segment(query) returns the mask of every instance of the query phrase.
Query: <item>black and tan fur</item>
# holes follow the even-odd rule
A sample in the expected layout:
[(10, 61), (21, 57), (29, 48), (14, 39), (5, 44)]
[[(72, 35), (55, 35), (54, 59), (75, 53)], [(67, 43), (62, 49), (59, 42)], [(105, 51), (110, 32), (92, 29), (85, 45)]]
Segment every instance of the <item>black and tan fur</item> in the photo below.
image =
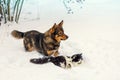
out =
[(33, 30), (25, 32), (21, 32), (16, 30), (12, 31), (12, 36), (18, 39), (22, 39), (23, 37), (23, 39), (25, 50), (30, 52), (34, 50), (37, 50), (38, 52), (43, 54), (44, 55), (48, 56), (52, 55), (57, 56), (58, 54), (58, 48), (59, 50), (61, 40), (65, 40), (69, 37), (65, 34), (64, 35), (64, 31), (62, 26), (63, 24), (63, 20), (58, 24), (55, 23), (52, 28), (51, 28), (47, 31), (44, 33), (39, 32), (35, 30)]

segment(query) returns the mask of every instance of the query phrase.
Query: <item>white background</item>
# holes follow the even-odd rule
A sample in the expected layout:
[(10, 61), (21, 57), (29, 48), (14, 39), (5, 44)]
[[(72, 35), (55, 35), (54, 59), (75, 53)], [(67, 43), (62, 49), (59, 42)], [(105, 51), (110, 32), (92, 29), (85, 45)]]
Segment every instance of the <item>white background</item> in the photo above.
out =
[[(20, 18), (20, 20), (18, 24), (13, 23), (3, 24), (0, 28), (0, 80), (120, 80), (120, 47), (120, 14), (120, 1), (118, 0), (86, 0), (82, 6), (84, 7), (80, 9), (80, 6), (73, 4), (72, 9), (73, 7), (74, 14), (67, 14), (67, 12), (61, 0), (25, 0)], [(25, 32), (23, 31), (33, 30), (33, 29), (37, 30), (41, 32), (45, 32), (47, 30), (55, 23), (59, 23), (62, 20), (64, 20), (64, 24), (63, 29), (64, 27), (65, 33), (69, 36), (68, 40), (62, 42), (61, 45), (60, 51), (61, 55), (71, 55), (77, 53), (83, 53), (83, 57), (84, 59), (83, 63), (79, 66), (71, 69), (66, 70), (58, 67), (50, 63), (42, 65), (36, 65), (29, 62), (30, 58), (36, 58), (41, 57), (41, 55), (35, 51), (31, 52), (25, 52), (22, 40), (17, 40), (13, 38), (10, 34), (12, 30), (16, 29)]]

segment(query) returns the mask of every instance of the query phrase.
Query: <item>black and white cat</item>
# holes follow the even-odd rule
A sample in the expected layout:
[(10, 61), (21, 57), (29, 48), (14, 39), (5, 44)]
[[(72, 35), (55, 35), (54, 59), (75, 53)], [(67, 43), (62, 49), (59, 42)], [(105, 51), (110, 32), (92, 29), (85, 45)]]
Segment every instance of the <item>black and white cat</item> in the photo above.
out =
[(46, 63), (51, 62), (57, 66), (64, 68), (70, 68), (78, 65), (82, 63), (83, 57), (82, 59), (82, 54), (75, 54), (71, 56), (62, 56), (52, 57), (52, 56), (40, 58), (36, 59), (36, 58), (30, 60), (30, 62), (37, 64), (42, 64)]

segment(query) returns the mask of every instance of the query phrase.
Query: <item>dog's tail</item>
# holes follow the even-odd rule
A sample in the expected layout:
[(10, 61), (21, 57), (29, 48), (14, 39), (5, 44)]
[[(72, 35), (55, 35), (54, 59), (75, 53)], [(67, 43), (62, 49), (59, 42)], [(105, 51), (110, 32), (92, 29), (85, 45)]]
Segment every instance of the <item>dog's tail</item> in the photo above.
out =
[(13, 37), (14, 37), (18, 39), (22, 39), (23, 38), (25, 33), (24, 32), (16, 31), (18, 30), (13, 30), (11, 33)]
[(35, 59), (30, 59), (30, 62), (33, 63), (38, 64), (42, 64), (50, 62), (53, 62), (51, 61), (55, 58), (53, 57), (44, 57), (42, 58), (37, 58), (39, 59), (33, 58)]

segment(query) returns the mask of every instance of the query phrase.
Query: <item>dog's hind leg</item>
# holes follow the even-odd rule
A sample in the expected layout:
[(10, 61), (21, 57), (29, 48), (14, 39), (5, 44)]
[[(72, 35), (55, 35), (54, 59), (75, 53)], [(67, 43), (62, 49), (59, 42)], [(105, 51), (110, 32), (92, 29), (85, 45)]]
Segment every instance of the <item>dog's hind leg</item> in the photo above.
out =
[(34, 47), (31, 39), (29, 38), (25, 38), (24, 40), (24, 44), (25, 50), (30, 52), (34, 50)]

